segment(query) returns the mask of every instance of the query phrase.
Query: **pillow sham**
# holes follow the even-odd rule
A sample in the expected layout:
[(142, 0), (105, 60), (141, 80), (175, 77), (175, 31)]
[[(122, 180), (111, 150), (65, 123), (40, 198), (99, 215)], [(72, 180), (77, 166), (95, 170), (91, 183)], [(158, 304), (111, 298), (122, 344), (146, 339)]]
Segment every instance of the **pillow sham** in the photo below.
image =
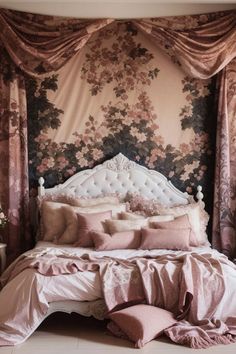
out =
[(55, 238), (55, 242), (58, 244), (72, 244), (76, 242), (78, 237), (78, 226), (79, 228), (78, 222), (77, 213), (91, 214), (92, 213), (107, 211), (111, 211), (113, 217), (117, 217), (121, 211), (126, 210), (126, 203), (122, 203), (117, 205), (109, 204), (101, 204), (88, 207), (87, 208), (83, 207), (74, 207), (67, 205), (63, 205), (62, 211), (65, 219), (66, 226), (64, 232), (60, 236)]
[(89, 236), (92, 238), (95, 248), (96, 251), (108, 250), (123, 249), (138, 249), (140, 245), (141, 237), (141, 231), (137, 230), (129, 230), (131, 231), (126, 231), (114, 233), (112, 236), (109, 234), (103, 232), (91, 231), (90, 230)]
[(162, 249), (177, 250), (190, 251), (191, 249), (189, 245), (190, 235), (190, 228), (184, 229), (157, 229), (143, 228), (141, 231), (141, 238), (140, 249), (146, 249), (150, 250), (153, 249)]
[(177, 229), (179, 230), (189, 228), (190, 230), (190, 246), (198, 246), (199, 244), (195, 234), (191, 227), (191, 225), (189, 221), (189, 218), (187, 214), (184, 214), (184, 215), (177, 217), (174, 220), (170, 221), (162, 222), (158, 222), (154, 221), (149, 224), (152, 227), (150, 228), (163, 229)]
[(118, 232), (120, 232), (132, 230), (140, 230), (142, 226), (143, 227), (144, 227), (148, 225), (148, 222), (146, 218), (142, 219), (130, 220), (106, 220), (105, 225), (106, 223), (107, 230), (110, 234), (114, 234)]
[(205, 211), (203, 206), (202, 203), (196, 202), (185, 205), (181, 205), (173, 207), (166, 207), (162, 206), (159, 210), (159, 215), (168, 214), (175, 216), (175, 217), (187, 214), (188, 216), (191, 227), (195, 235), (196, 239), (197, 246), (204, 245), (209, 246), (209, 243), (206, 232), (206, 228), (209, 220), (209, 216), (207, 212)]
[(75, 244), (75, 246), (82, 247), (92, 247), (93, 245), (93, 241), (90, 234), (90, 231), (95, 230), (99, 232), (104, 232), (103, 222), (104, 222), (112, 217), (112, 212), (110, 211), (104, 211), (106, 212), (94, 213), (86, 214), (78, 213), (77, 215), (78, 223), (78, 227), (77, 240)]
[(66, 223), (65, 216), (63, 212), (63, 206), (67, 205), (62, 203), (56, 202), (44, 201), (41, 206), (40, 225), (40, 239), (44, 240), (45, 241), (53, 241), (61, 236), (66, 228)]
[(164, 309), (149, 305), (143, 304), (138, 304), (109, 314), (109, 318), (126, 334), (131, 341), (135, 343), (135, 347), (141, 348), (148, 342), (162, 334), (165, 329), (172, 326), (177, 322), (174, 318), (172, 313)]

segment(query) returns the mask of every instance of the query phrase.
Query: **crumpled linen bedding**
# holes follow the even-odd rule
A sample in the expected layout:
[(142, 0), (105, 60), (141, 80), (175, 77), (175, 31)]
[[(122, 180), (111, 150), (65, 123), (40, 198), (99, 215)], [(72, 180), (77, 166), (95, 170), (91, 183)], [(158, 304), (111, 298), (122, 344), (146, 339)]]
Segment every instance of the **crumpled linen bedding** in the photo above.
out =
[(164, 332), (175, 342), (195, 348), (205, 348), (211, 345), (219, 343), (227, 344), (236, 341), (236, 302), (232, 301), (236, 294), (236, 266), (225, 257), (216, 251), (209, 249), (197, 249), (191, 252), (172, 251), (134, 252), (128, 251), (121, 253), (119, 258), (117, 252), (94, 252), (90, 250), (76, 252), (70, 248), (62, 250), (58, 248), (42, 247), (28, 252), (18, 258), (4, 273), (1, 280), (3, 285), (0, 295), (0, 346), (20, 344), (34, 331), (45, 316), (48, 310), (50, 302), (65, 300), (90, 301), (104, 297), (108, 310), (111, 311), (126, 303), (141, 302), (164, 308), (174, 313), (179, 322)]

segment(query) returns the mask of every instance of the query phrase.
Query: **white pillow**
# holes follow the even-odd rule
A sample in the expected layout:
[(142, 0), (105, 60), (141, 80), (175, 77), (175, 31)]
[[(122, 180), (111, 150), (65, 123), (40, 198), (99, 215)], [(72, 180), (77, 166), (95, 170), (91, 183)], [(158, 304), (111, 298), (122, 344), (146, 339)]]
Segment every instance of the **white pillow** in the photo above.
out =
[(143, 227), (146, 227), (148, 224), (148, 219), (144, 218), (145, 219), (127, 220), (106, 220), (105, 223), (109, 233), (112, 234), (119, 232), (127, 231), (132, 230), (139, 230)]

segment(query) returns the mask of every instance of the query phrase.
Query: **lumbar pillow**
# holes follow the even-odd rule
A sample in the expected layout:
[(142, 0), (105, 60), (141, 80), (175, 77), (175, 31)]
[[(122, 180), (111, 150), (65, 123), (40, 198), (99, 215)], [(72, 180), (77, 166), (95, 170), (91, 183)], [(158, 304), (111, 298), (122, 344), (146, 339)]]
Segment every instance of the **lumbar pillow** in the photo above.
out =
[(89, 236), (92, 238), (95, 248), (96, 251), (106, 250), (123, 249), (135, 249), (139, 248), (141, 239), (141, 232), (138, 230), (131, 230), (127, 231), (119, 232), (113, 234), (112, 236), (109, 234), (103, 232), (91, 231)]
[(142, 235), (141, 240), (140, 249), (162, 249), (179, 250), (183, 250), (188, 251), (192, 249), (189, 247), (190, 233), (191, 229), (187, 228), (188, 229), (158, 229), (142, 228)]
[(135, 343), (135, 347), (141, 348), (148, 342), (162, 334), (164, 330), (170, 327), (176, 323), (176, 321), (172, 313), (164, 309), (159, 308), (151, 305), (139, 304), (140, 305), (135, 305), (122, 310), (111, 313), (109, 316), (115, 323), (128, 337), (131, 341)]

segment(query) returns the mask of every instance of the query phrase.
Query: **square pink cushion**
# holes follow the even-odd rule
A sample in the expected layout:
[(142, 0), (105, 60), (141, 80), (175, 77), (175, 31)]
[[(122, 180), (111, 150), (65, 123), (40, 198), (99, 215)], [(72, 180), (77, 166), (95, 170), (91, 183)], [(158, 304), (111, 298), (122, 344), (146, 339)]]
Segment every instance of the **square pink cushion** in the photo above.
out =
[(92, 238), (96, 251), (106, 250), (123, 249), (135, 249), (139, 248), (141, 239), (141, 231), (139, 230), (128, 230), (130, 231), (125, 231), (114, 233), (111, 237), (111, 235), (106, 233), (94, 231), (91, 231), (89, 235)]
[(190, 245), (193, 246), (197, 246), (200, 244), (199, 243), (195, 234), (195, 233), (192, 228), (190, 223), (189, 218), (187, 214), (185, 214), (175, 218), (175, 219), (171, 221), (161, 222), (155, 222), (155, 221), (151, 223), (151, 227), (159, 229), (185, 229), (189, 228), (191, 229), (190, 234)]
[(108, 219), (112, 218), (112, 211), (110, 210), (108, 211), (97, 213), (88, 213), (90, 214), (77, 213), (78, 225), (78, 238), (76, 244), (75, 242), (75, 246), (82, 247), (93, 247), (93, 243), (92, 239), (89, 234), (91, 230), (95, 230), (99, 232), (104, 232), (103, 222)]
[(135, 343), (135, 347), (141, 348), (147, 343), (158, 336), (162, 334), (165, 329), (175, 324), (177, 322), (174, 318), (172, 313), (168, 311), (151, 305), (139, 304), (140, 305), (135, 305), (122, 310), (111, 313), (109, 316), (122, 331), (127, 335), (129, 339)]
[(142, 235), (141, 240), (140, 249), (160, 249), (181, 250), (188, 251), (192, 249), (189, 247), (190, 233), (190, 228), (184, 229), (156, 229), (142, 228)]

